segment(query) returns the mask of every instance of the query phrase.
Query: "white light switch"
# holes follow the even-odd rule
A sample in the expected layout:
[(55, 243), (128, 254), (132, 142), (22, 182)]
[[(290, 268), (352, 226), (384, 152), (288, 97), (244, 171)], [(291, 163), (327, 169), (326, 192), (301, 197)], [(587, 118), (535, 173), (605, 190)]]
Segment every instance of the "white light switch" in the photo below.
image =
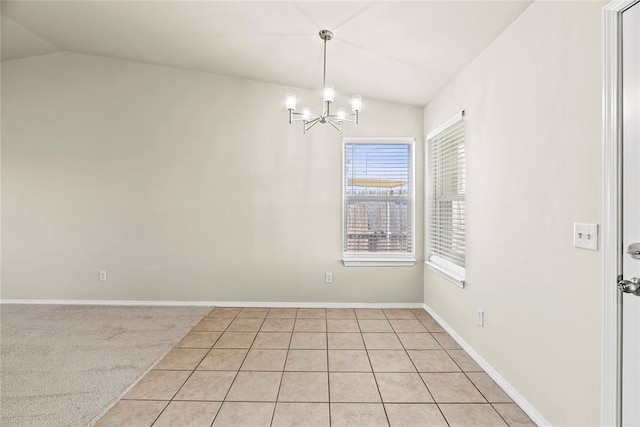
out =
[(573, 243), (574, 247), (592, 250), (597, 250), (598, 246), (598, 224), (574, 223), (574, 234)]

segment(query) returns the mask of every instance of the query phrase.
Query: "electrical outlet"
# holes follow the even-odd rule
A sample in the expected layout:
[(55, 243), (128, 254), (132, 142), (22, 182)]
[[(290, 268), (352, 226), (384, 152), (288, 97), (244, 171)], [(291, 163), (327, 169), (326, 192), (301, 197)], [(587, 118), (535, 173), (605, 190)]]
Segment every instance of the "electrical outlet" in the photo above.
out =
[(476, 318), (476, 322), (479, 326), (483, 327), (484, 325), (484, 312), (482, 309), (478, 308), (477, 309)]
[(107, 277), (107, 271), (100, 271), (99, 274), (99, 281), (102, 282), (106, 282), (108, 280)]
[(573, 243), (574, 247), (592, 250), (597, 250), (598, 244), (598, 225), (596, 224), (574, 223), (574, 230)]
[(329, 284), (333, 283), (333, 276), (332, 272), (326, 272), (325, 275), (325, 283)]

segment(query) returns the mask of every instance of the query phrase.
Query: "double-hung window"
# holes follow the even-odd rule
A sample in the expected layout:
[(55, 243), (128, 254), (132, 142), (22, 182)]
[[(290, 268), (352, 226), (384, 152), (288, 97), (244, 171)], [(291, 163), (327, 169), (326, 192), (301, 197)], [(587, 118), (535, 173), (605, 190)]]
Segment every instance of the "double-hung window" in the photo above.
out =
[(410, 138), (376, 139), (358, 138), (344, 138), (343, 144), (343, 261), (346, 266), (370, 265), (391, 266), (415, 264), (414, 232), (414, 140)]
[(465, 196), (465, 139), (464, 112), (461, 112), (427, 135), (427, 187), (428, 203), (426, 224), (427, 234), (426, 238), (427, 246), (426, 262), (429, 268), (447, 277), (460, 286), (464, 286), (465, 274), (465, 229), (466, 219)]

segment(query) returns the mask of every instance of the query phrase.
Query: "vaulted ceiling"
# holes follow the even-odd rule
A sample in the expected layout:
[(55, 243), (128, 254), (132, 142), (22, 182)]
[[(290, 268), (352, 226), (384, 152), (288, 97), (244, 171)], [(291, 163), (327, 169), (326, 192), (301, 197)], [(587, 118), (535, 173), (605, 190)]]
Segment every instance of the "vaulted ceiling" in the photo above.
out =
[(423, 106), (483, 50), (529, 6), (530, 1), (404, 1), (370, 2), (283, 1), (279, 2), (207, 1), (2, 1), (2, 61), (11, 60), (61, 51), (89, 54), (199, 71), (309, 89), (320, 89), (322, 80), (322, 41), (317, 34), (320, 29), (330, 29), (336, 37), (327, 44), (327, 81), (335, 85), (339, 95), (359, 94), (365, 97)]

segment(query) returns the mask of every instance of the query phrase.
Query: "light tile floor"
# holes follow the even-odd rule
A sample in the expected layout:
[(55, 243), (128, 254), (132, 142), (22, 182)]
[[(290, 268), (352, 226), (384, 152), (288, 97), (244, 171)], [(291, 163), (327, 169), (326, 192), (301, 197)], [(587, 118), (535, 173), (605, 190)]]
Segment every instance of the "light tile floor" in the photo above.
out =
[(536, 426), (508, 396), (423, 309), (321, 309), (215, 308), (107, 413), (98, 421), (97, 426), (340, 426)]

